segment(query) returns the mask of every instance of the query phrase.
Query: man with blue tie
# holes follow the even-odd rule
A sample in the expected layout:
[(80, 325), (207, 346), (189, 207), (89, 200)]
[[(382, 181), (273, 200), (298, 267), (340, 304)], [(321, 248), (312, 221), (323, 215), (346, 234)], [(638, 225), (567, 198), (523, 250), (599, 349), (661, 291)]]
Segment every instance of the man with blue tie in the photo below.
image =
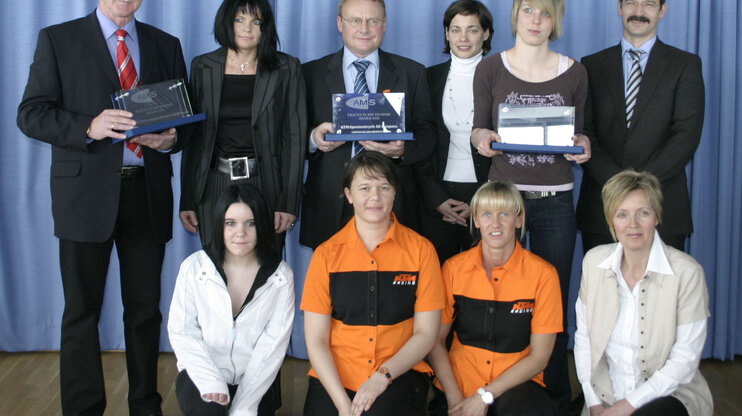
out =
[[(417, 189), (412, 166), (430, 155), (434, 144), (430, 99), (424, 67), (420, 64), (397, 55), (387, 53), (379, 49), (385, 32), (386, 18), (384, 0), (340, 0), (337, 18), (337, 27), (342, 36), (344, 47), (339, 51), (303, 65), (307, 91), (309, 125), (313, 127), (309, 140), (309, 167), (306, 183), (306, 194), (302, 205), (300, 239), (301, 244), (314, 248), (341, 229), (353, 213), (345, 199), (341, 179), (345, 164), (360, 151), (377, 151), (395, 160), (400, 168), (400, 188), (395, 199), (394, 211), (401, 224), (417, 228)], [(397, 140), (387, 142), (367, 141), (349, 142), (325, 141), (325, 134), (332, 132), (332, 93), (365, 93), (369, 92), (405, 92), (405, 115), (407, 131), (413, 133), (414, 141), (408, 142)]]
[(613, 241), (606, 225), (601, 198), (601, 190), (606, 181), (615, 174), (627, 168), (650, 172), (660, 179), (663, 195), (663, 221), (658, 228), (660, 236), (665, 243), (681, 250), (688, 234), (693, 232), (685, 167), (692, 158), (700, 140), (704, 114), (704, 89), (700, 57), (665, 44), (656, 35), (657, 24), (667, 12), (666, 0), (618, 0), (618, 13), (623, 23), (623, 37), (620, 44), (583, 58), (582, 62), (588, 71), (589, 91), (585, 111), (584, 132), (591, 139), (592, 159), (583, 165), (584, 173), (577, 209), (578, 226), (581, 231), (584, 250)]
[(130, 112), (112, 109), (111, 94), (118, 90), (187, 76), (179, 40), (160, 30), (135, 20), (134, 15), (142, 0), (99, 0), (97, 9), (86, 17), (41, 29), (23, 98), (18, 109), (17, 126), (28, 136), (51, 144), (52, 155), (51, 176), (52, 209), (55, 235), (59, 238), (61, 276), (65, 300), (60, 343), (60, 378), (63, 415), (103, 415), (106, 404), (98, 334), (98, 327), (110, 257), (114, 244), (119, 258), (127, 368), (129, 386), (128, 399), (130, 415), (161, 415), (161, 398), (156, 388), (161, 316), (159, 308), (161, 265), (172, 228), (171, 152), (175, 151), (175, 129), (137, 136), (127, 141), (122, 131), (131, 129), (135, 124)]

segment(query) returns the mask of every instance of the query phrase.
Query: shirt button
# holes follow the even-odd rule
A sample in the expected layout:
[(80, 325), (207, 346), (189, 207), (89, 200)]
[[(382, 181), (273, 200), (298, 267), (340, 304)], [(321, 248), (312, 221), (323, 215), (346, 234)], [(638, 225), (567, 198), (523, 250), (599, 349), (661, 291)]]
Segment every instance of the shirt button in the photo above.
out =
[(343, 199), (344, 198), (344, 194), (342, 193), (338, 195), (339, 200), (340, 199)]
[(493, 307), (489, 307), (488, 311), (491, 315), (494, 311), (494, 308)]
[(371, 318), (375, 317), (374, 316), (374, 312), (371, 312), (370, 315)]
[(490, 362), (492, 361), (488, 360), (486, 362), (488, 365), (492, 363)]
[(374, 263), (373, 259), (370, 263), (370, 264), (374, 264)]
[(371, 364), (372, 362), (372, 360), (368, 360), (368, 363)]
[(497, 278), (492, 279), (495, 281), (499, 281), (499, 279)]
[(370, 290), (372, 293), (375, 289), (375, 287), (374, 286), (370, 286)]
[(373, 342), (373, 338), (369, 338), (369, 342)]

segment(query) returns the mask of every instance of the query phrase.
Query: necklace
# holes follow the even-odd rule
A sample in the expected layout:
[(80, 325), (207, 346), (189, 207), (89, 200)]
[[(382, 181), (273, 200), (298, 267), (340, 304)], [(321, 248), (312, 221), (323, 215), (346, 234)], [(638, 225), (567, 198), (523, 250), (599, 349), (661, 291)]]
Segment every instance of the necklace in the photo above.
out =
[[(456, 119), (456, 126), (462, 125), (467, 126), (471, 125), (474, 111), (473, 106), (470, 111), (464, 111), (464, 117), (461, 116), (459, 110), (456, 106), (453, 94), (453, 88), (448, 87), (448, 98), (451, 104)], [(450, 74), (447, 78), (447, 84), (451, 83), (451, 77)]]
[(256, 60), (250, 61), (249, 60), (244, 63), (240, 63), (238, 60), (231, 57), (227, 54), (228, 59), (234, 64), (239, 66), (242, 74), (244, 74), (245, 69), (252, 63)]

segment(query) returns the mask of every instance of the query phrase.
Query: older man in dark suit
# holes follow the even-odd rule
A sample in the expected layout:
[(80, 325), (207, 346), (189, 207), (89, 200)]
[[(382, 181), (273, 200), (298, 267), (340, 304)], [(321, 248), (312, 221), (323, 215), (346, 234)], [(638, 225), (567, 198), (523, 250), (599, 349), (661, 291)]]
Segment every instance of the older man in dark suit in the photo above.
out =
[(370, 92), (405, 92), (406, 129), (412, 132), (415, 140), (409, 143), (398, 140), (386, 142), (364, 141), (356, 142), (366, 150), (377, 151), (393, 159), (399, 164), (401, 177), (394, 208), (395, 213), (402, 224), (417, 228), (418, 214), (417, 189), (412, 166), (430, 155), (434, 144), (431, 107), (424, 66), (400, 56), (387, 53), (379, 49), (385, 30), (386, 17), (384, 0), (341, 0), (338, 8), (337, 27), (343, 38), (344, 48), (335, 53), (303, 65), (307, 89), (309, 126), (313, 127), (309, 144), (309, 167), (302, 209), (300, 240), (301, 244), (314, 248), (338, 231), (353, 214), (345, 200), (341, 180), (345, 165), (361, 148), (350, 142), (325, 141), (325, 134), (332, 132), (332, 93), (354, 93), (354, 85), (362, 75)]
[(704, 89), (700, 57), (662, 43), (656, 36), (657, 23), (667, 12), (666, 0), (619, 0), (618, 11), (623, 23), (623, 38), (620, 44), (583, 58), (582, 62), (589, 73), (589, 95), (585, 110), (584, 132), (590, 137), (592, 145), (592, 159), (582, 166), (585, 171), (577, 211), (585, 252), (594, 246), (612, 242), (603, 213), (601, 198), (601, 188), (611, 176), (626, 168), (651, 172), (660, 179), (664, 196), (663, 209), (663, 221), (658, 228), (661, 237), (665, 243), (682, 250), (686, 236), (692, 231), (692, 225), (685, 167), (692, 158), (700, 139), (704, 114)]
[(161, 315), (159, 309), (161, 268), (167, 241), (171, 238), (172, 220), (171, 162), (169, 156), (175, 145), (175, 129), (138, 136), (127, 141), (113, 141), (126, 138), (122, 132), (135, 126), (130, 112), (112, 109), (110, 94), (120, 89), (187, 76), (179, 40), (153, 27), (133, 20), (142, 0), (99, 0), (97, 10), (86, 17), (46, 28), (41, 30), (26, 89), (18, 110), (18, 126), (28, 136), (52, 144), (51, 187), (55, 234), (60, 240), (60, 264), (65, 301), (60, 348), (60, 375), (62, 410), (65, 415), (102, 415), (106, 404), (97, 328), (111, 251), (115, 242), (120, 264), (129, 391), (128, 396), (130, 415), (160, 414), (161, 399), (156, 389), (157, 368)]

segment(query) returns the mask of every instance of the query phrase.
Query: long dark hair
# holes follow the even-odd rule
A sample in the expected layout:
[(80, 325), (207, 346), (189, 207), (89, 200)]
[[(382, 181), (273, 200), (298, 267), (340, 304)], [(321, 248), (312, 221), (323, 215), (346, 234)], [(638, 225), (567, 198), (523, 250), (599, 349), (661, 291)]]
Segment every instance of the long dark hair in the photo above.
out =
[(233, 50), (237, 49), (234, 39), (234, 18), (238, 12), (259, 16), (261, 22), (260, 26), (261, 34), (257, 48), (258, 72), (276, 70), (279, 64), (277, 52), (279, 41), (272, 10), (267, 0), (224, 0), (217, 12), (214, 24), (214, 38), (223, 47)]
[(229, 185), (218, 198), (213, 214), (214, 229), (212, 233), (213, 239), (203, 248), (220, 271), (223, 264), (225, 255), (224, 232), (224, 226), (225, 214), (230, 205), (241, 202), (249, 206), (253, 214), (255, 223), (257, 236), (256, 252), (259, 264), (268, 264), (276, 261), (276, 253), (274, 249), (274, 240), (273, 215), (260, 191), (255, 186), (248, 184)]

